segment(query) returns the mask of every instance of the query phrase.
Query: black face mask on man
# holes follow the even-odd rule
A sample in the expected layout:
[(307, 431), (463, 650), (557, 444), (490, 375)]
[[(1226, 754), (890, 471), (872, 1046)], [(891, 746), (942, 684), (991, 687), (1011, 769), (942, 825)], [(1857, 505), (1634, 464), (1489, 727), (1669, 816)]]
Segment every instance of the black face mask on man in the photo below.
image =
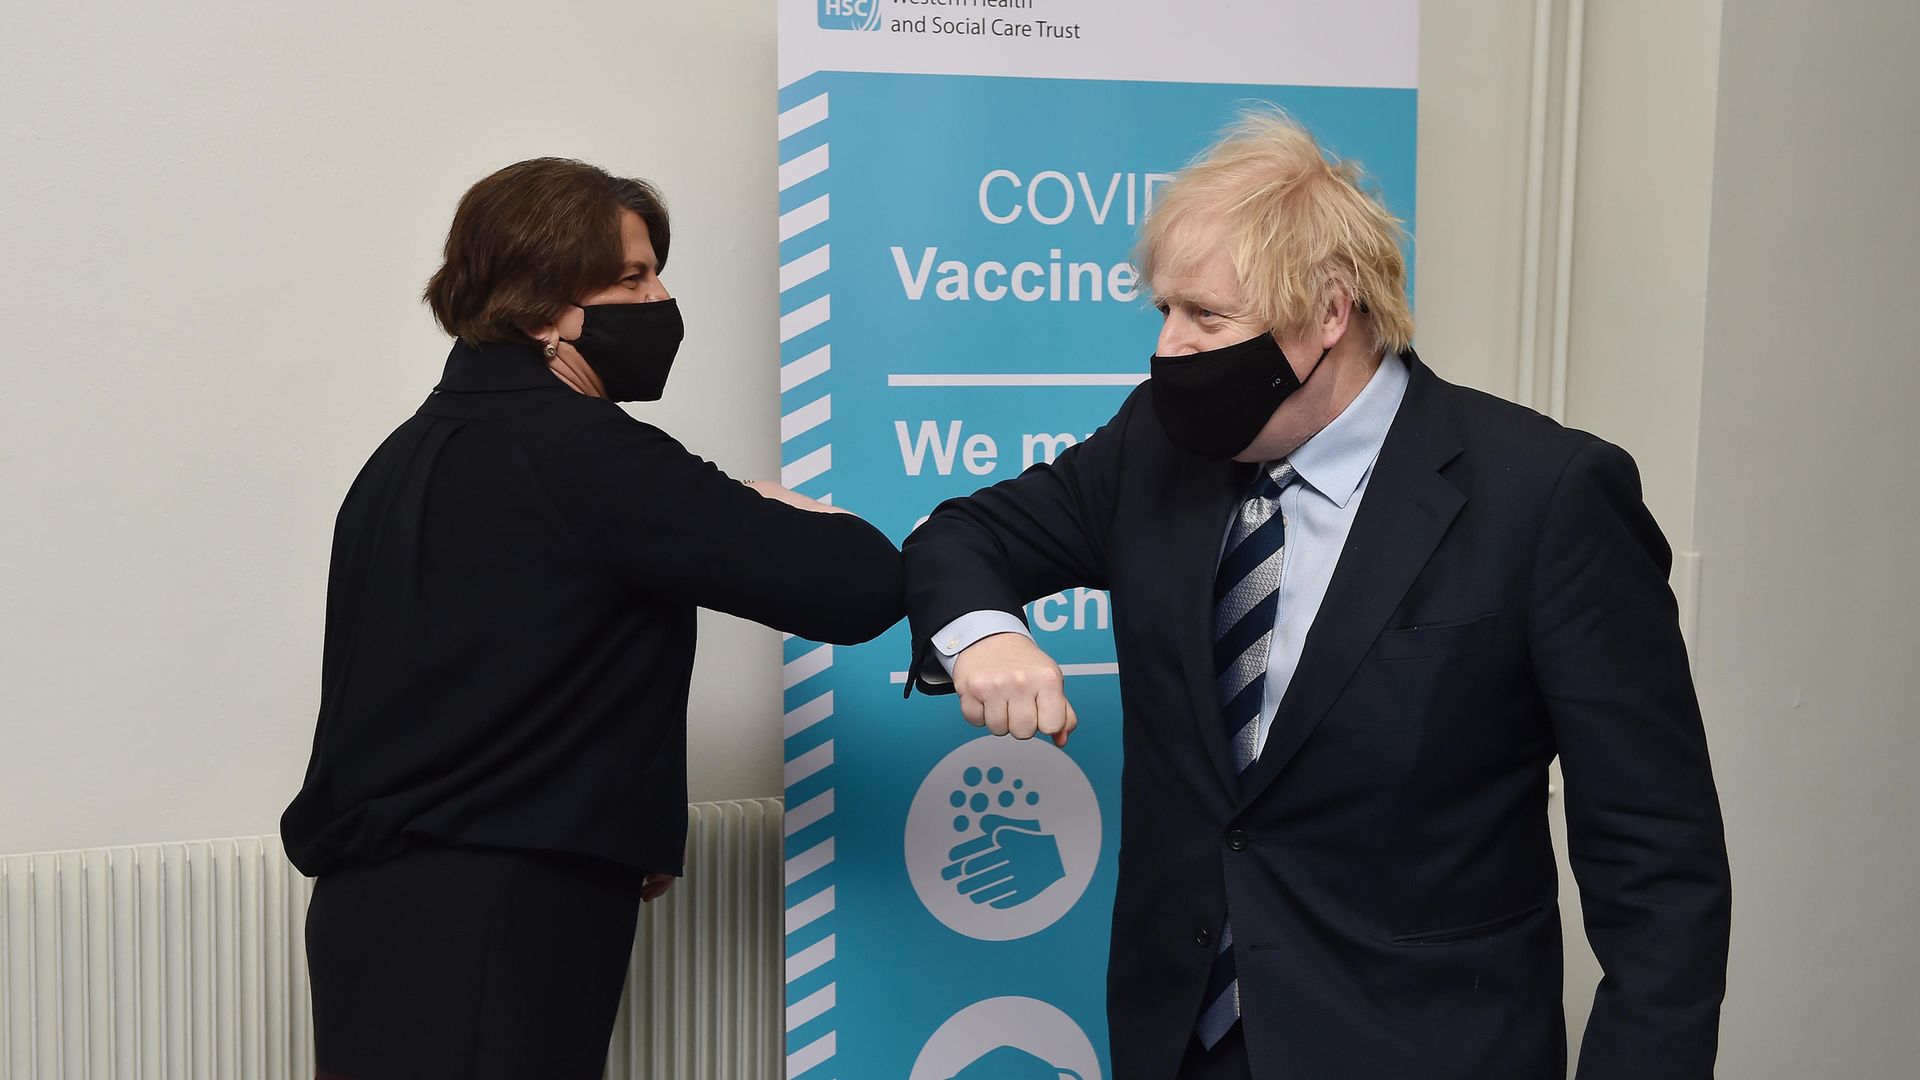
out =
[(609, 399), (619, 402), (660, 400), (685, 330), (677, 302), (670, 298), (661, 301), (588, 305), (583, 307), (585, 317), (581, 334), (570, 342), (599, 376)]
[[(1304, 385), (1272, 334), (1263, 332), (1244, 342), (1194, 354), (1172, 357), (1153, 356), (1150, 361), (1150, 391), (1157, 416), (1171, 441), (1185, 450), (1212, 460), (1229, 460), (1248, 448), (1280, 404)], [(1325, 348), (1306, 376), (1310, 379), (1330, 350)]]

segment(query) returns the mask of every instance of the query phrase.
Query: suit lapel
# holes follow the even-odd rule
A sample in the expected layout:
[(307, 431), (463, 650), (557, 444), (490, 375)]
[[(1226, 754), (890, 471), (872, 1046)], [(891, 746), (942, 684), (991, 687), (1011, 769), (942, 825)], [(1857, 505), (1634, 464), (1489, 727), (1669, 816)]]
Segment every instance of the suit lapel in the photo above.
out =
[(1224, 718), (1216, 691), (1212, 597), (1220, 550), (1232, 513), (1251, 482), (1255, 466), (1212, 462), (1184, 454), (1181, 478), (1177, 491), (1178, 507), (1173, 516), (1172, 586), (1174, 633), (1199, 730), (1198, 735), (1229, 793), (1238, 789), (1239, 782), (1227, 742)]
[(1247, 805), (1274, 781), (1325, 717), (1467, 501), (1462, 494), (1437, 471), (1459, 454), (1460, 444), (1438, 397), (1444, 385), (1409, 353), (1412, 378), (1402, 405), (1381, 451), (1348, 538), (1261, 753), (1238, 782), (1240, 805)]

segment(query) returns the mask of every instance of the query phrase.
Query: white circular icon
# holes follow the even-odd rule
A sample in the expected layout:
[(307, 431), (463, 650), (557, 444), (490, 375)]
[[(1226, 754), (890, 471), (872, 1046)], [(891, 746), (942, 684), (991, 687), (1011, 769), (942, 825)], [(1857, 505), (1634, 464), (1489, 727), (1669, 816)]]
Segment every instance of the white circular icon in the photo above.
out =
[(1101, 844), (1100, 811), (1091, 786), (1078, 764), (1048, 741), (985, 736), (968, 741), (945, 757), (924, 780), (908, 812), (905, 834), (905, 857), (910, 880), (926, 909), (951, 930), (979, 940), (1006, 941), (1026, 937), (1052, 926), (1081, 899), (1095, 871)]
[(908, 1080), (1102, 1080), (1097, 1054), (1083, 1030), (1062, 1011), (1036, 998), (1002, 997), (981, 1001), (962, 1010), (940, 1026), (920, 1052)]

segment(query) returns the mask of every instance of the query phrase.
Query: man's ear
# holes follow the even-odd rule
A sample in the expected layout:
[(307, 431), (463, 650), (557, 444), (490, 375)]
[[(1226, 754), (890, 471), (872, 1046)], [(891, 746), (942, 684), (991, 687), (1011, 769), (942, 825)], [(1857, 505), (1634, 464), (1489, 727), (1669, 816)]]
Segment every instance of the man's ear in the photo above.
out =
[(1355, 306), (1350, 295), (1344, 287), (1337, 285), (1330, 289), (1323, 309), (1322, 328), (1322, 348), (1330, 348), (1343, 338), (1353, 319)]

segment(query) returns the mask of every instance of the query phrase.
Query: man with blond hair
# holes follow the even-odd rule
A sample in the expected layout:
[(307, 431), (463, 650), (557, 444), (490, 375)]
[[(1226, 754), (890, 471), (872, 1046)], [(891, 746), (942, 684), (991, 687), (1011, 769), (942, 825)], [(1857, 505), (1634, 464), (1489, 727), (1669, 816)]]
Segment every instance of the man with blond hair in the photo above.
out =
[(1144, 227), (1138, 263), (1165, 318), (1147, 380), (1098, 434), (1017, 478), (941, 506), (905, 545), (918, 683), (929, 692), (957, 692), (963, 716), (1001, 736), (1066, 738), (1077, 722), (1058, 667), (1028, 636), (1023, 603), (1074, 585), (1111, 589), (1123, 708), (1123, 821), (1109, 969), (1111, 1057), (1117, 1079), (1543, 1078), (1566, 1072), (1558, 879), (1548, 823), (1548, 763), (1562, 760), (1570, 851), (1591, 944), (1604, 969), (1578, 1063), (1580, 1078), (1711, 1077), (1726, 967), (1730, 889), (1721, 817), (1668, 573), (1671, 551), (1642, 502), (1635, 464), (1621, 449), (1509, 403), (1444, 382), (1414, 355), (1399, 224), (1293, 121), (1252, 114), (1168, 185)]

